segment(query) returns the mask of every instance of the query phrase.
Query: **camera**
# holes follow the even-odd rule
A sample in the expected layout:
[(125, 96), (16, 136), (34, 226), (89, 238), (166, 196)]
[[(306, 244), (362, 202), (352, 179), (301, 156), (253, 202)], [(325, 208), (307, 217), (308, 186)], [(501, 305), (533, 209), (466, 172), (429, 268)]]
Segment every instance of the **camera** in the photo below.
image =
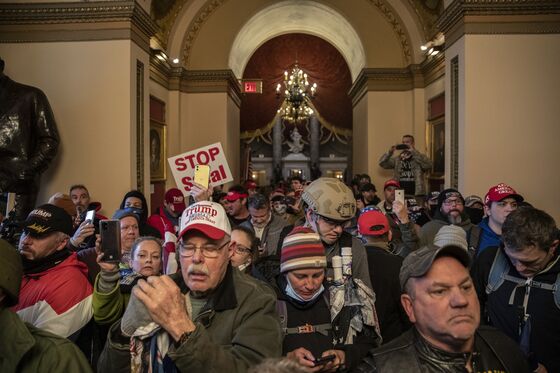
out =
[(405, 144), (398, 144), (397, 146), (396, 144), (396, 149), (399, 150), (408, 150), (409, 148), (409, 146)]

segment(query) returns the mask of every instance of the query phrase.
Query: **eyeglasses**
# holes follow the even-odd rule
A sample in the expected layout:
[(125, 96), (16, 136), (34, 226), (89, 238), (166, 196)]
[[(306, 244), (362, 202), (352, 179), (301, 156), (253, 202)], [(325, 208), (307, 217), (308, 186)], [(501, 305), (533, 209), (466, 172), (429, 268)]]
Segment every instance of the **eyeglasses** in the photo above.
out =
[(332, 229), (334, 229), (337, 227), (342, 227), (340, 228), (344, 229), (347, 227), (350, 222), (350, 220), (341, 221), (337, 221), (323, 216), (321, 215), (317, 215), (324, 223)]
[(181, 256), (186, 257), (190, 257), (194, 256), (196, 249), (200, 249), (202, 255), (206, 258), (214, 258), (218, 257), (220, 250), (231, 241), (225, 241), (222, 245), (218, 246), (214, 244), (208, 244), (200, 246), (190, 245), (191, 244), (184, 245), (182, 242), (179, 246)]
[(235, 250), (237, 253), (241, 255), (246, 254), (251, 254), (252, 252), (252, 250), (251, 249), (238, 244), (237, 243)]
[(458, 206), (463, 205), (463, 201), (460, 199), (448, 199), (443, 202), (443, 204), (447, 206), (456, 205)]

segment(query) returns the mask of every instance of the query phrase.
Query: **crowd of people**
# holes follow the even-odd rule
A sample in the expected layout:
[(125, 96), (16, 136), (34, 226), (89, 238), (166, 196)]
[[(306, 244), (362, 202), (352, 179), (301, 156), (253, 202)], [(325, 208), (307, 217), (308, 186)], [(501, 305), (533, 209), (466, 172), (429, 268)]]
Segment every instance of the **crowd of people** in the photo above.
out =
[[(111, 217), (119, 226), (120, 254), (116, 260), (108, 259), (108, 244), (100, 234), (101, 204), (93, 201), (86, 186), (74, 185), (35, 208), (23, 223), (16, 248), (0, 239), (0, 372), (31, 371), (176, 372), (560, 372), (560, 267), (557, 250), (559, 235), (555, 220), (545, 212), (535, 208), (510, 186), (502, 183), (490, 187), (485, 197), (471, 196), (464, 198), (460, 190), (450, 188), (426, 194), (420, 171), (430, 162), (414, 148), (414, 137), (404, 136), (402, 146), (392, 146), (379, 162), (395, 169), (395, 178), (379, 182), (384, 188), (378, 197), (375, 184), (368, 175), (356, 175), (348, 186), (336, 178), (323, 177), (309, 182), (298, 176), (269, 187), (261, 187), (251, 180), (223, 191), (194, 184), (188, 198), (176, 187), (166, 191), (163, 204), (150, 216), (146, 199), (140, 191), (126, 192), (118, 209)], [(404, 200), (395, 197), (401, 189), (405, 191)], [(403, 150), (396, 158), (390, 158), (397, 149)]]

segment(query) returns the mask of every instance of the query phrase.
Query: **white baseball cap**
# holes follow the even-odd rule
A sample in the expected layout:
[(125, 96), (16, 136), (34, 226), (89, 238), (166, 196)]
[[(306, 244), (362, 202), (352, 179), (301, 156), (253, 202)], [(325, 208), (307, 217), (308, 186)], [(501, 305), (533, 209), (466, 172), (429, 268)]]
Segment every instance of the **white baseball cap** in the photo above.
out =
[(198, 230), (211, 239), (218, 240), (223, 238), (225, 234), (231, 235), (231, 227), (226, 213), (222, 205), (216, 202), (202, 201), (189, 206), (182, 212), (180, 232), (178, 237), (179, 239), (185, 235), (189, 231), (194, 230)]

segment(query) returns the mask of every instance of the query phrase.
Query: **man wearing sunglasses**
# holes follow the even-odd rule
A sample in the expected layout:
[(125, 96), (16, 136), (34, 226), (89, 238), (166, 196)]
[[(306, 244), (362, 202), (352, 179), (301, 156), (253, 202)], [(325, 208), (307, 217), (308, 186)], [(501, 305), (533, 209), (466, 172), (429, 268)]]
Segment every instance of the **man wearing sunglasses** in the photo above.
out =
[(305, 214), (306, 224), (319, 234), (324, 245), (328, 263), (327, 270), (327, 279), (331, 280), (334, 276), (331, 263), (332, 257), (336, 255), (341, 256), (341, 247), (351, 247), (352, 257), (352, 276), (360, 280), (371, 289), (372, 288), (368, 268), (366, 251), (361, 241), (344, 231), (354, 217), (356, 210), (356, 201), (352, 190), (338, 179), (323, 177), (312, 182), (303, 192), (302, 198)]
[[(129, 305), (121, 322), (112, 326), (108, 341), (109, 346), (101, 357), (98, 366), (99, 371), (144, 371), (140, 368), (147, 365), (156, 370), (166, 370), (173, 366), (179, 371), (217, 371), (227, 367), (230, 372), (243, 372), (266, 357), (275, 357), (281, 355), (281, 331), (275, 308), (275, 294), (265, 285), (231, 267), (230, 260), (236, 248), (236, 243), (232, 241), (230, 224), (224, 209), (219, 203), (204, 201), (189, 206), (182, 214), (178, 248), (180, 271), (170, 276), (153, 276), (139, 281), (132, 294)], [(122, 341), (123, 334), (132, 338), (130, 347)], [(123, 354), (126, 349), (131, 349), (131, 355)], [(134, 366), (129, 367), (132, 359)]]

